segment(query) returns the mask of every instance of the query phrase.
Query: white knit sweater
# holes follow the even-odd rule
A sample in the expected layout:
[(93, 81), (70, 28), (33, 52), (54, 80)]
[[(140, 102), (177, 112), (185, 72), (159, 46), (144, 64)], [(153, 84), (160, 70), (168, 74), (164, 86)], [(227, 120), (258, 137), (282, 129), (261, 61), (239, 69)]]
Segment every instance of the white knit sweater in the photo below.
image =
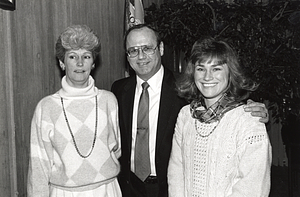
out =
[[(94, 81), (92, 77), (89, 78), (89, 87), (79, 89), (69, 86), (64, 77), (62, 80), (62, 89), (56, 93), (42, 99), (37, 106), (32, 121), (31, 131), (30, 156), (30, 160), (28, 178), (28, 196), (33, 197), (49, 197), (51, 192), (51, 188), (58, 188), (62, 190), (79, 192), (92, 190), (101, 186), (115, 181), (120, 169), (118, 159), (121, 153), (120, 144), (120, 138), (118, 122), (118, 107), (116, 98), (111, 92), (104, 90), (98, 90), (94, 85)], [(97, 135), (93, 151), (89, 157), (85, 158), (80, 157), (75, 148), (62, 108), (61, 98), (63, 98), (64, 106), (70, 126), (76, 142), (77, 147), (82, 155), (87, 155), (90, 151), (92, 147), (94, 137), (96, 117), (95, 98), (97, 95), (98, 109), (98, 118)]]
[[(243, 196), (250, 197), (261, 197), (268, 196), (270, 188), (271, 147), (264, 123), (259, 122), (257, 117), (252, 117), (250, 113), (245, 112), (242, 106), (236, 108), (226, 113), (219, 123), (206, 124), (196, 121), (191, 116), (188, 104), (179, 113), (176, 125), (168, 171), (169, 197), (239, 197)], [(216, 127), (214, 131), (210, 135), (208, 134)], [(208, 137), (202, 137), (208, 135)]]

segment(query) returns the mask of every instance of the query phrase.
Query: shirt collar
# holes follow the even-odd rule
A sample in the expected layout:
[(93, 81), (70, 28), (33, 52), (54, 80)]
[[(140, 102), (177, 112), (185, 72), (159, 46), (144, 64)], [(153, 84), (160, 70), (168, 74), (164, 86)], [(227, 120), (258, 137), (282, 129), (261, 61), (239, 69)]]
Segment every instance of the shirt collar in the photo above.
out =
[[(164, 68), (162, 65), (161, 67), (158, 71), (158, 72), (153, 75), (147, 82), (148, 83), (150, 87), (149, 88), (150, 90), (156, 92), (156, 91), (160, 91), (161, 85), (162, 85), (162, 81), (164, 73)], [(141, 79), (141, 78), (136, 75), (137, 79), (137, 88), (140, 93), (142, 90), (142, 88), (141, 84), (146, 81)]]

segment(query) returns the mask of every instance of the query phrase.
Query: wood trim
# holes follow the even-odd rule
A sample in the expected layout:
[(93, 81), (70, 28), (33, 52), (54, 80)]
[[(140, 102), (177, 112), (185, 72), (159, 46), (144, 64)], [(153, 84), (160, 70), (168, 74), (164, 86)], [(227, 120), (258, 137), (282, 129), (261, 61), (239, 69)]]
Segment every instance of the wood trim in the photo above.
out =
[(7, 119), (8, 124), (9, 153), (9, 163), (10, 177), (11, 195), (12, 197), (16, 197), (18, 196), (17, 187), (17, 175), (16, 158), (15, 135), (15, 129), (14, 112), (13, 81), (13, 64), (12, 47), (11, 43), (12, 43), (11, 19), (11, 15), (12, 14), (8, 13), (4, 15), (5, 21), (5, 35), (6, 39), (4, 42), (4, 46), (6, 46), (7, 53), (5, 55), (5, 66), (6, 80), (5, 78), (6, 84), (6, 91)]

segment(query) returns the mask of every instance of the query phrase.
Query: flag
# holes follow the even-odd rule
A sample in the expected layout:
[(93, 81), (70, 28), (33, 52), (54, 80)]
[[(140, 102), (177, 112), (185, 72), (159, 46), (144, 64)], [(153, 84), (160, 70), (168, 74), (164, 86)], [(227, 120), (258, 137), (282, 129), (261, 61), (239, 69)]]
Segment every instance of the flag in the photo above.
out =
[(139, 24), (143, 24), (144, 22), (144, 11), (143, 7), (142, 0), (125, 0), (125, 30), (129, 29), (132, 26)]
[(135, 24), (143, 24), (144, 22), (144, 11), (143, 7), (142, 0), (136, 0), (134, 1), (134, 5), (135, 11), (134, 9)]
[[(144, 11), (143, 7), (142, 0), (125, 0), (125, 21), (124, 32), (125, 32), (131, 27), (138, 24), (143, 24), (144, 22)], [(134, 72), (130, 67), (127, 61), (126, 62), (125, 77), (129, 77), (130, 75), (134, 73)]]

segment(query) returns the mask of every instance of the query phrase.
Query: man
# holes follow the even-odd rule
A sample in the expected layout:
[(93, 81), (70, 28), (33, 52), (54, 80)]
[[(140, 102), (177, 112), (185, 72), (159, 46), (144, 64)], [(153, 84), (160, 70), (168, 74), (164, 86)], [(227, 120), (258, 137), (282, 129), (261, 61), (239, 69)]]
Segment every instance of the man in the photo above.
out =
[[(172, 144), (172, 139), (177, 116), (181, 107), (187, 104), (184, 100), (178, 97), (175, 88), (175, 79), (171, 71), (161, 65), (161, 57), (164, 53), (164, 46), (158, 33), (150, 27), (144, 24), (140, 24), (132, 27), (127, 32), (125, 36), (125, 47), (127, 54), (127, 59), (136, 74), (132, 76), (114, 82), (112, 86), (112, 92), (116, 95), (119, 105), (119, 122), (121, 134), (122, 154), (120, 159), (121, 167), (121, 172), (119, 176), (119, 180), (122, 192), (124, 197), (168, 197), (167, 170)], [(141, 85), (145, 82), (149, 84), (148, 92), (149, 98), (149, 143), (149, 149), (150, 171), (146, 180), (137, 177), (137, 166), (135, 163), (137, 153), (135, 149), (137, 145), (139, 129), (138, 124), (138, 109), (140, 96), (144, 90)], [(268, 114), (266, 109), (262, 103), (251, 103), (246, 111), (252, 111), (252, 115), (263, 117), (262, 122), (268, 122)]]

